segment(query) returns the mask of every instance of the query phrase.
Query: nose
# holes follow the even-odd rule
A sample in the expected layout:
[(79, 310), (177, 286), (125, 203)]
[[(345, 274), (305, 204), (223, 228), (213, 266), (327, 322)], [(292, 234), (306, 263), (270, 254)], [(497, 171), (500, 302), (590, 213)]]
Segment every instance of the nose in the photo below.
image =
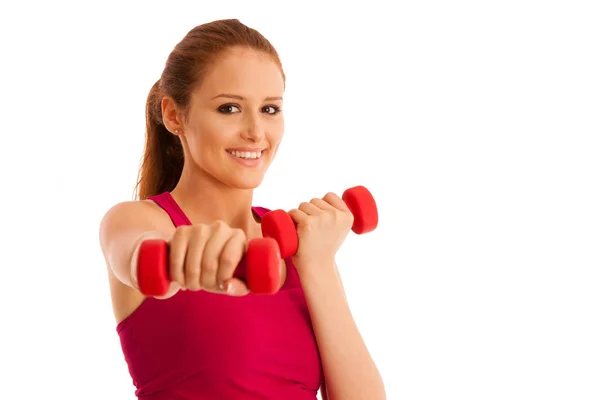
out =
[(265, 133), (264, 128), (262, 124), (259, 116), (252, 113), (248, 113), (245, 119), (245, 123), (242, 129), (242, 137), (246, 140), (254, 142), (260, 142), (264, 139)]

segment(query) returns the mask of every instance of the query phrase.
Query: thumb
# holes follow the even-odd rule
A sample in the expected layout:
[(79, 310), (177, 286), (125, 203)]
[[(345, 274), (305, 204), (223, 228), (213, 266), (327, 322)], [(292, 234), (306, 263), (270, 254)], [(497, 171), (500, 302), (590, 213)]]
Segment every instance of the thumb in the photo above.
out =
[(243, 296), (248, 294), (249, 290), (246, 284), (241, 280), (237, 278), (231, 278), (230, 280), (226, 281), (224, 287), (226, 294), (233, 296)]

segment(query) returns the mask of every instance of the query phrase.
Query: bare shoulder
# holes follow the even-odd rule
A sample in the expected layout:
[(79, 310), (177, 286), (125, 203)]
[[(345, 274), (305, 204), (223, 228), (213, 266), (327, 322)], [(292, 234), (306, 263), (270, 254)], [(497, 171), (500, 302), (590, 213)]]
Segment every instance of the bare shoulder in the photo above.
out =
[(101, 221), (99, 229), (99, 239), (101, 248), (108, 265), (119, 279), (127, 285), (131, 285), (130, 277), (131, 261), (137, 244), (146, 236), (167, 238), (171, 237), (176, 229), (168, 214), (154, 202), (149, 200), (126, 201), (115, 204), (107, 210)]
[(160, 207), (157, 204), (150, 200), (136, 200), (132, 201), (124, 201), (113, 205), (106, 211), (102, 220), (103, 223), (112, 221), (113, 219), (117, 219), (125, 217), (147, 219), (160, 218), (162, 211)]
[(139, 200), (135, 201), (125, 201), (117, 203), (108, 209), (103, 216), (100, 225), (100, 240), (102, 244), (106, 243), (106, 239), (111, 236), (116, 231), (120, 231), (124, 229), (134, 229), (155, 230), (160, 231), (167, 230), (172, 224), (168, 216), (157, 204), (150, 200)]

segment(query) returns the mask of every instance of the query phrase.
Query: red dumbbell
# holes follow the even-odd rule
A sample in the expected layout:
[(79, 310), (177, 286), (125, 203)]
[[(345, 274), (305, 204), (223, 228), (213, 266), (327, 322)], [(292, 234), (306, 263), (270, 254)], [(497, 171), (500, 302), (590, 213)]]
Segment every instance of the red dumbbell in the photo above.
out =
[[(352, 231), (359, 235), (373, 231), (378, 226), (378, 213), (376, 203), (371, 193), (363, 186), (357, 186), (348, 189), (343, 193), (342, 198), (350, 210), (354, 217), (354, 222), (352, 227)], [(296, 225), (287, 212), (283, 210), (274, 210), (265, 214), (262, 219), (261, 226), (263, 237), (275, 239), (279, 246), (280, 253), (282, 258), (286, 258), (296, 254), (298, 247), (298, 238), (296, 230)]]
[[(281, 277), (280, 262), (281, 258), (278, 245), (273, 238), (256, 238), (249, 241), (245, 256), (247, 267), (245, 281), (251, 293), (258, 294), (274, 294), (279, 288)], [(138, 283), (141, 293), (147, 296), (161, 296), (167, 293), (171, 280), (169, 276), (169, 250), (168, 243), (161, 239), (149, 239), (142, 242), (139, 249), (137, 263), (137, 275)]]

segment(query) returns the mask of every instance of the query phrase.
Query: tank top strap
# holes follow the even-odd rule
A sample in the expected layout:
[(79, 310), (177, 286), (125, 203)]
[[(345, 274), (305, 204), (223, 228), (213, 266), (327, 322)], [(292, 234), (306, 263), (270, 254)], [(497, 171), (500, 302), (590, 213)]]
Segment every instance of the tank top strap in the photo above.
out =
[(266, 208), (257, 206), (253, 206), (252, 209), (258, 217), (262, 220), (263, 216), (271, 210), (270, 210)]
[(153, 201), (165, 211), (169, 216), (176, 227), (183, 225), (192, 225), (191, 221), (188, 218), (183, 211), (175, 201), (169, 192), (163, 192), (163, 193), (153, 196), (147, 198)]

